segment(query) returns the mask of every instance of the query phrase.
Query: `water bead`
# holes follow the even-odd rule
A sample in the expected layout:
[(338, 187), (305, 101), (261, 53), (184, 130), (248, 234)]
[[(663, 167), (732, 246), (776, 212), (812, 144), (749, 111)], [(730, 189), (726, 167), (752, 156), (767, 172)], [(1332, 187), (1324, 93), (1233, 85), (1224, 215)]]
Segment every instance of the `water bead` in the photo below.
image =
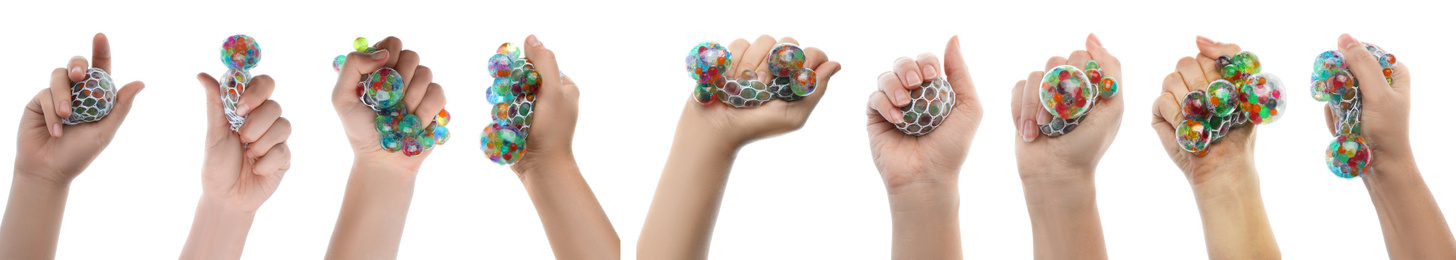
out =
[[(1362, 99), (1359, 82), (1340, 51), (1326, 51), (1317, 56), (1311, 76), (1311, 96), (1318, 101), (1324, 101), (1334, 116), (1336, 138), (1327, 146), (1326, 161), (1328, 169), (1337, 176), (1344, 178), (1354, 178), (1370, 173), (1370, 165), (1373, 161), (1373, 154), (1362, 134)], [(1381, 67), (1383, 76), (1388, 84), (1394, 84), (1393, 69), (1397, 64), (1395, 57), (1381, 48), (1372, 44), (1364, 43), (1366, 48)]]
[(1086, 70), (1100, 70), (1101, 68), (1099, 64), (1099, 63), (1094, 60), (1088, 60), (1085, 65), (1084, 68)]
[(370, 49), (369, 42), (365, 37), (357, 37), (353, 42), (353, 47), (355, 51), (360, 52), (370, 52), (369, 49)]
[(1361, 176), (1367, 173), (1371, 170), (1370, 166), (1373, 160), (1373, 155), (1371, 150), (1363, 137), (1357, 135), (1343, 134), (1337, 136), (1329, 145), (1326, 152), (1326, 164), (1330, 171), (1337, 176), (1344, 178), (1352, 178)]
[(442, 109), (438, 114), (435, 119), (435, 123), (436, 123), (440, 126), (446, 126), (450, 122), (451, 116), (446, 110)]
[(1093, 88), (1083, 71), (1072, 66), (1062, 65), (1049, 70), (1044, 76), (1039, 89), (1040, 99), (1045, 110), (1055, 117), (1065, 119), (1080, 117), (1085, 114), (1095, 101), (1097, 90)]
[(335, 58), (333, 65), (333, 68), (335, 72), (340, 72), (346, 60), (347, 55), (340, 55)]
[(1209, 84), (1206, 91), (1206, 95), (1211, 108), (1213, 116), (1218, 117), (1226, 117), (1232, 114), (1238, 107), (1238, 100), (1236, 96), (1237, 89), (1231, 82), (1220, 79)]
[(787, 43), (782, 43), (773, 47), (768, 54), (767, 65), (770, 73), (775, 76), (780, 77), (788, 77), (794, 75), (796, 71), (802, 68), (806, 59), (804, 51), (798, 45)]
[(224, 42), (220, 50), (222, 62), (230, 69), (237, 69), (248, 70), (256, 66), (261, 58), (261, 50), (257, 42), (252, 37), (245, 35), (239, 34), (228, 37)]
[(404, 88), (406, 87), (401, 75), (394, 69), (387, 67), (383, 67), (366, 76), (365, 85), (365, 103), (370, 104), (377, 110), (392, 108), (401, 104)]
[(98, 68), (89, 68), (81, 81), (71, 83), (71, 115), (61, 120), (63, 124), (71, 125), (99, 121), (110, 113), (116, 100), (116, 88), (111, 78), (105, 71)]
[(686, 60), (686, 67), (688, 71), (694, 79), (701, 83), (711, 82), (721, 75), (721, 73), (726, 72), (731, 63), (732, 55), (727, 48), (716, 42), (706, 41), (699, 43), (691, 49)]
[(1182, 118), (1196, 120), (1206, 120), (1213, 115), (1212, 111), (1213, 107), (1210, 103), (1207, 93), (1201, 90), (1195, 90), (1186, 94), (1183, 100), (1182, 111)]
[(815, 92), (818, 86), (817, 78), (812, 69), (804, 68), (805, 54), (801, 48), (793, 44), (778, 44), (766, 54), (765, 61), (769, 66), (767, 78), (760, 78), (759, 74), (750, 69), (746, 69), (734, 77), (727, 75), (731, 62), (732, 54), (719, 43), (707, 41), (698, 44), (690, 51), (685, 61), (686, 69), (696, 82), (690, 96), (694, 101), (707, 105), (715, 101), (738, 108), (748, 108), (757, 107), (775, 98), (787, 101), (797, 101)]
[(816, 74), (813, 70), (805, 68), (801, 68), (794, 73), (795, 81), (793, 88), (794, 94), (801, 97), (805, 97), (813, 93), (817, 87), (817, 78)]
[(499, 54), (503, 54), (510, 57), (514, 59), (520, 59), (524, 58), (524, 54), (521, 49), (518, 45), (511, 42), (507, 42), (499, 46), (496, 53)]
[(1200, 156), (1206, 154), (1208, 145), (1210, 141), (1209, 130), (1202, 121), (1191, 119), (1185, 119), (1179, 123), (1175, 133), (1176, 139), (1182, 150), (1194, 153)]
[[(429, 122), (423, 121), (417, 116), (411, 113), (402, 100), (406, 84), (399, 73), (392, 68), (384, 67), (364, 76), (356, 90), (362, 103), (376, 112), (375, 129), (380, 135), (380, 148), (389, 153), (398, 152), (411, 157), (416, 156), (439, 145), (443, 145), (448, 138), (448, 129), (442, 126), (449, 122), (449, 114), (442, 109), (438, 114), (426, 119), (433, 119)], [(354, 43), (355, 51), (370, 52), (374, 50), (363, 37), (358, 37)], [(340, 69), (347, 56), (341, 55), (335, 58), (335, 71)]]
[(223, 105), (225, 118), (227, 119), (231, 130), (236, 131), (245, 123), (246, 117), (237, 113), (237, 104), (240, 102), (241, 96), (250, 82), (252, 77), (247, 70), (230, 69), (221, 76), (219, 87), (221, 100)]
[(910, 105), (899, 108), (905, 120), (901, 123), (895, 124), (896, 128), (909, 135), (920, 136), (928, 134), (945, 121), (954, 109), (956, 101), (956, 94), (947, 81), (941, 76), (928, 81), (923, 82), (920, 87), (910, 91), (909, 96), (911, 100)]

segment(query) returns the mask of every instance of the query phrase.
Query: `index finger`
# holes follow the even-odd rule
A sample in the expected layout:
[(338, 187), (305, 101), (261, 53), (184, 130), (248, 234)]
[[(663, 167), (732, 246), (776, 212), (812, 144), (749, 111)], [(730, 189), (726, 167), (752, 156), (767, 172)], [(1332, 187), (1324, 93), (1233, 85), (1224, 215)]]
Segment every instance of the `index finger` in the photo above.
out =
[(389, 51), (385, 50), (377, 50), (372, 53), (352, 52), (347, 55), (346, 61), (343, 66), (339, 71), (339, 76), (337, 80), (333, 95), (336, 102), (346, 102), (350, 99), (357, 99), (359, 96), (357, 90), (362, 76), (373, 72), (383, 67), (389, 56)]

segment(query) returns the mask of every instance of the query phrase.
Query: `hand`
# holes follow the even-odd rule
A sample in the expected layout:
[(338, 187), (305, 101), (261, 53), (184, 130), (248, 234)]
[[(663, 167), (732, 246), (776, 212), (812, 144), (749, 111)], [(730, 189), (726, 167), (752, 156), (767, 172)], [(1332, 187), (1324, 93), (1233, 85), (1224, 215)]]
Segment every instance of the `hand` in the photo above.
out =
[[(818, 87), (816, 92), (800, 100), (789, 102), (778, 100), (767, 102), (760, 107), (749, 109), (739, 109), (715, 102), (705, 106), (689, 99), (685, 105), (680, 128), (684, 126), (692, 127), (704, 136), (719, 136), (731, 146), (736, 147), (761, 138), (785, 133), (801, 128), (828, 88), (829, 79), (840, 70), (839, 62), (830, 61), (822, 50), (811, 46), (804, 49), (806, 59), (804, 66), (816, 72)], [(743, 39), (738, 39), (728, 45), (733, 61), (728, 75), (736, 77), (742, 70), (752, 69), (761, 77), (768, 75), (766, 58), (770, 50), (779, 43), (787, 43), (798, 44), (796, 40), (786, 37), (776, 41), (768, 35), (763, 35), (751, 44)]]
[[(976, 90), (961, 54), (958, 37), (954, 37), (948, 42), (945, 53), (946, 60), (943, 67), (934, 54), (924, 53), (913, 59), (904, 56), (896, 60), (893, 71), (884, 72), (879, 77), (879, 90), (871, 93), (867, 111), (869, 140), (874, 161), (887, 187), (894, 188), (907, 184), (929, 182), (949, 182), (954, 183), (979, 125), (983, 112)], [(904, 134), (893, 125), (905, 121), (898, 107), (910, 105), (909, 91), (919, 87), (926, 80), (941, 75), (945, 73), (946, 78), (957, 95), (955, 105), (947, 120), (933, 132), (920, 137)]]
[(422, 162), (430, 155), (432, 151), (423, 151), (419, 156), (411, 157), (383, 150), (380, 144), (380, 136), (375, 127), (376, 113), (361, 101), (356, 90), (361, 78), (382, 67), (391, 67), (399, 72), (406, 86), (403, 101), (406, 107), (421, 120), (421, 126), (428, 126), (445, 106), (445, 96), (440, 85), (432, 82), (432, 73), (430, 68), (420, 65), (420, 56), (412, 50), (403, 50), (401, 41), (394, 37), (388, 37), (373, 46), (379, 50), (372, 53), (353, 52), (349, 54), (337, 81), (332, 97), (332, 101), (355, 153), (356, 160), (360, 160), (387, 164), (413, 176)]
[[(141, 81), (134, 81), (117, 90), (117, 99), (111, 112), (99, 121), (74, 125), (63, 125), (61, 119), (71, 116), (71, 82), (84, 80), (86, 71), (89, 67), (85, 58), (77, 56), (72, 58), (66, 68), (57, 68), (52, 72), (50, 88), (39, 92), (27, 106), (19, 125), (17, 147), (16, 168), (16, 174), (59, 184), (68, 184), (88, 166), (110, 142), (128, 114), (137, 95), (145, 86)], [(93, 39), (92, 65), (111, 74), (111, 53), (107, 37), (99, 32)]]
[[(1043, 108), (1038, 91), (1045, 71), (1033, 71), (1026, 80), (1017, 82), (1012, 91), (1011, 109), (1013, 121), (1023, 142), (1016, 142), (1017, 157), (1023, 180), (1034, 178), (1087, 177), (1091, 176), (1041, 176), (1045, 174), (1091, 174), (1115, 138), (1120, 127), (1123, 111), (1123, 95), (1116, 95), (1110, 98), (1100, 97), (1073, 131), (1063, 136), (1052, 138), (1038, 138), (1041, 134), (1037, 126), (1051, 122), (1052, 115)], [(1089, 59), (1097, 61), (1101, 67), (1105, 76), (1115, 78), (1121, 84), (1125, 82), (1121, 72), (1120, 61), (1109, 53), (1095, 35), (1089, 35), (1086, 41), (1086, 50), (1073, 51), (1068, 58), (1056, 57), (1049, 59), (1045, 67), (1047, 71), (1059, 65), (1069, 65), (1082, 69)]]
[(1153, 104), (1152, 127), (1158, 135), (1166, 152), (1193, 185), (1203, 183), (1214, 177), (1235, 177), (1242, 180), (1244, 176), (1223, 176), (1218, 173), (1225, 172), (1232, 174), (1252, 173), (1254, 143), (1257, 127), (1253, 126), (1235, 127), (1218, 143), (1209, 145), (1207, 154), (1201, 157), (1183, 150), (1177, 142), (1174, 131), (1183, 118), (1181, 110), (1183, 98), (1189, 91), (1206, 89), (1209, 83), (1222, 78), (1216, 63), (1218, 57), (1226, 55), (1231, 56), (1241, 51), (1239, 45), (1228, 43), (1219, 43), (1204, 37), (1199, 37), (1197, 43), (1200, 53), (1197, 57), (1184, 57), (1178, 61), (1176, 71), (1166, 76), (1163, 83), (1163, 91)]
[(204, 202), (210, 202), (247, 212), (254, 212), (273, 194), (291, 163), (291, 152), (285, 142), (291, 133), (291, 123), (281, 116), (282, 110), (278, 103), (269, 99), (274, 89), (274, 80), (268, 75), (256, 75), (249, 83), (239, 102), (237, 113), (247, 117), (246, 122), (234, 133), (224, 115), (218, 79), (201, 72), (197, 78), (205, 90), (207, 105), (207, 136), (203, 174)]
[[(1392, 69), (1393, 85), (1385, 80), (1382, 68), (1361, 42), (1344, 33), (1339, 39), (1339, 50), (1343, 55), (1349, 68), (1360, 84), (1360, 91), (1362, 95), (1361, 114), (1361, 135), (1366, 137), (1374, 154), (1384, 157), (1412, 159), (1409, 138), (1410, 96), (1410, 85), (1411, 79), (1409, 63), (1401, 63)], [(1333, 136), (1335, 130), (1334, 125), (1335, 121), (1331, 110), (1325, 105), (1324, 112), (1327, 126)]]
[(531, 62), (542, 78), (541, 88), (537, 92), (537, 98), (533, 114), (534, 119), (528, 143), (520, 160), (510, 168), (519, 175), (548, 166), (568, 161), (574, 165), (574, 155), (572, 149), (572, 141), (577, 120), (579, 92), (574, 82), (559, 71), (553, 51), (545, 48), (532, 34), (526, 40), (525, 55)]
[(185, 259), (239, 259), (256, 211), (276, 190), (284, 174), (290, 168), (291, 152), (285, 142), (291, 133), (291, 125), (287, 119), (281, 117), (281, 107), (274, 101), (269, 99), (274, 89), (274, 80), (268, 75), (259, 75), (251, 79), (239, 101), (237, 114), (247, 116), (246, 122), (234, 132), (224, 114), (219, 83), (216, 78), (201, 72), (197, 77), (205, 91), (207, 123), (207, 134), (203, 175), (203, 195), (196, 210), (192, 229), (180, 258)]

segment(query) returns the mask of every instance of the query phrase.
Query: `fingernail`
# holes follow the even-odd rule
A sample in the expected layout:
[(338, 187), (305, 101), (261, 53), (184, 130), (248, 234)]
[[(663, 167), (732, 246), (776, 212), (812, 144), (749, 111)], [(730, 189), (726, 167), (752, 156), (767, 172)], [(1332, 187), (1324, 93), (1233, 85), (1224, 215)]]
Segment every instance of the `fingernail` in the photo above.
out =
[(935, 70), (934, 66), (930, 65), (925, 65), (922, 69), (926, 74), (933, 78), (933, 77), (937, 77), (939, 74), (939, 72)]
[(1091, 43), (1093, 44), (1093, 47), (1098, 47), (1099, 49), (1102, 45), (1101, 41), (1100, 43), (1100, 38), (1098, 37), (1094, 34), (1089, 34), (1089, 38), (1091, 39)]
[(51, 128), (51, 134), (55, 137), (60, 137), (62, 134), (62, 128), (61, 124), (53, 124)]
[(385, 50), (378, 50), (371, 54), (370, 53), (370, 58), (377, 61), (380, 60), (384, 60), (387, 56), (387, 51)]
[(1028, 120), (1024, 122), (1022, 128), (1022, 135), (1023, 141), (1028, 142), (1032, 142), (1038, 133), (1032, 121)]
[(240, 115), (244, 115), (248, 114), (249, 110), (249, 106), (244, 103), (244, 100), (240, 99), (239, 100), (237, 105), (236, 103), (236, 110), (235, 112)]
[(902, 107), (909, 104), (908, 95), (905, 91), (892, 91), (894, 96), (894, 102), (896, 107)]
[(1343, 49), (1350, 49), (1355, 47), (1358, 42), (1351, 36), (1347, 34), (1340, 36), (1340, 45), (1341, 45)]
[(529, 35), (526, 39), (526, 43), (531, 47), (536, 47), (541, 46), (541, 44), (537, 38), (533, 35)]
[(1196, 41), (1198, 46), (1205, 46), (1205, 47), (1214, 45), (1214, 42), (1210, 39), (1206, 37), (1200, 36), (1198, 36)]
[(912, 70), (906, 73), (905, 78), (905, 86), (918, 86), (923, 81), (918, 72)]
[(71, 72), (69, 73), (76, 74), (83, 74), (82, 69), (79, 67), (74, 67), (76, 68), (71, 68)]

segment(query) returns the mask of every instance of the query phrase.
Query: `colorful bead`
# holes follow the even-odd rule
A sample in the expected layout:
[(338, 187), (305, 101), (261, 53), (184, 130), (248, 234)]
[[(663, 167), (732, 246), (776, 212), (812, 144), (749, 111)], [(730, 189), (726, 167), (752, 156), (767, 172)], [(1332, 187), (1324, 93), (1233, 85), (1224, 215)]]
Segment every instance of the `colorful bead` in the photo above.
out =
[[(493, 84), (487, 88), (487, 101), (491, 102), (491, 125), (486, 127), (481, 136), (481, 149), (491, 161), (503, 165), (515, 164), (521, 158), (533, 119), (535, 103), (535, 92), (541, 88), (543, 79), (532, 63), (523, 55), (518, 46), (512, 43), (504, 43), (488, 63), (490, 76), (494, 77)], [(434, 134), (441, 140), (448, 139), (449, 135), (445, 134)], [(446, 123), (449, 116), (442, 111), (441, 117)], [(706, 93), (713, 93), (706, 90), (702, 90)]]
[(1234, 128), (1250, 123), (1259, 124), (1267, 124), (1278, 120), (1282, 115), (1287, 102), (1284, 98), (1282, 82), (1270, 73), (1262, 73), (1262, 65), (1257, 56), (1250, 52), (1241, 52), (1232, 56), (1220, 56), (1215, 61), (1222, 78), (1209, 83), (1203, 90), (1196, 90), (1186, 94), (1181, 107), (1183, 119), (1177, 129), (1177, 140), (1182, 148), (1199, 156), (1206, 155), (1209, 146), (1221, 140)]
[(82, 81), (72, 82), (70, 99), (72, 114), (61, 120), (63, 124), (71, 125), (99, 121), (111, 112), (116, 99), (116, 88), (111, 78), (105, 71), (98, 68), (89, 68)]
[(240, 100), (242, 94), (252, 78), (248, 70), (230, 69), (221, 76), (219, 85), (220, 95), (223, 104), (224, 114), (230, 125), (230, 130), (237, 131), (245, 122), (247, 116), (237, 114), (236, 107)]
[(365, 37), (357, 37), (353, 42), (353, 47), (355, 51), (360, 52), (370, 52), (369, 49), (370, 49), (369, 42)]
[[(1318, 101), (1324, 101), (1332, 113), (1334, 118), (1336, 137), (1328, 146), (1326, 154), (1326, 161), (1328, 169), (1337, 176), (1348, 179), (1361, 176), (1370, 172), (1370, 165), (1373, 161), (1373, 154), (1367, 142), (1361, 135), (1362, 96), (1359, 82), (1347, 63), (1342, 53), (1335, 51), (1326, 51), (1317, 56), (1311, 76), (1311, 96)], [(1364, 43), (1366, 48), (1382, 68), (1382, 72), (1387, 84), (1394, 84), (1393, 69), (1398, 65), (1394, 55), (1373, 44)]]
[(238, 115), (236, 109), (241, 97), (252, 78), (249, 70), (257, 65), (261, 58), (261, 50), (255, 39), (246, 35), (238, 34), (227, 38), (220, 49), (221, 61), (229, 68), (219, 79), (220, 96), (224, 109), (224, 115), (228, 120), (230, 129), (236, 132), (246, 121), (246, 116)]
[(1331, 172), (1340, 177), (1347, 179), (1362, 176), (1370, 171), (1370, 165), (1373, 160), (1373, 155), (1370, 148), (1363, 137), (1356, 135), (1341, 134), (1337, 136), (1329, 145), (1326, 154), (1326, 163)]
[(806, 59), (804, 51), (798, 45), (787, 43), (780, 43), (772, 48), (768, 54), (767, 63), (769, 71), (773, 76), (780, 77), (788, 77), (794, 75), (798, 69), (803, 68)]
[(1210, 106), (1213, 117), (1226, 117), (1232, 114), (1238, 109), (1239, 101), (1236, 95), (1237, 90), (1231, 82), (1220, 79), (1209, 84), (1206, 91), (1208, 102)]
[(261, 50), (254, 38), (245, 35), (239, 34), (228, 37), (223, 44), (221, 48), (221, 58), (223, 63), (230, 69), (235, 69), (248, 70), (256, 66), (261, 58)]
[(448, 112), (448, 111), (442, 109), (438, 114), (435, 119), (435, 123), (439, 125), (440, 126), (446, 126), (450, 122), (451, 116)]
[(346, 55), (340, 55), (335, 58), (333, 65), (333, 68), (335, 72), (339, 72), (341, 71), (345, 61), (346, 61)]
[(1046, 72), (1043, 78), (1038, 92), (1043, 109), (1053, 115), (1052, 120), (1046, 124), (1038, 125), (1038, 130), (1044, 135), (1054, 137), (1068, 134), (1079, 125), (1081, 120), (1100, 98), (1111, 98), (1119, 92), (1120, 85), (1113, 76), (1104, 74), (1103, 68), (1096, 60), (1088, 60), (1082, 69), (1068, 65), (1057, 66)]
[(956, 94), (947, 81), (942, 77), (937, 77), (931, 80), (923, 82), (919, 88), (914, 89), (909, 92), (910, 104), (899, 108), (901, 113), (904, 117), (904, 122), (895, 125), (897, 129), (908, 135), (921, 136), (928, 134), (944, 122), (954, 109), (956, 101)]
[(1057, 118), (1067, 119), (1080, 117), (1084, 115), (1094, 102), (1098, 91), (1093, 88), (1084, 72), (1076, 67), (1065, 65), (1061, 65), (1049, 70), (1044, 76), (1039, 89), (1040, 99), (1044, 109)]
[[(410, 113), (406, 105), (402, 100), (406, 83), (397, 71), (389, 67), (383, 67), (363, 77), (355, 93), (365, 105), (376, 112), (375, 129), (380, 135), (380, 145), (382, 150), (390, 153), (399, 152), (409, 157), (417, 156), (439, 145), (443, 145), (449, 138), (449, 131), (443, 126), (449, 122), (449, 113), (442, 109), (437, 115), (426, 118), (432, 121), (424, 121), (417, 115)], [(356, 51), (369, 52), (374, 50), (363, 37), (358, 37), (354, 44)], [(335, 66), (337, 72), (346, 56), (341, 55), (336, 58)]]
[(814, 93), (818, 87), (817, 76), (812, 69), (803, 67), (806, 58), (803, 50), (796, 45), (787, 43), (776, 45), (765, 58), (770, 72), (766, 79), (749, 69), (744, 70), (735, 77), (728, 76), (727, 71), (731, 65), (732, 53), (720, 44), (711, 41), (700, 43), (691, 50), (686, 60), (686, 68), (696, 82), (691, 95), (692, 99), (702, 104), (706, 105), (716, 101), (739, 108), (752, 108), (776, 98), (786, 101), (796, 101)]
[(1207, 154), (1207, 146), (1210, 141), (1210, 137), (1209, 130), (1202, 121), (1191, 119), (1185, 119), (1179, 123), (1175, 133), (1176, 139), (1182, 149), (1186, 151), (1194, 153), (1200, 156)]

